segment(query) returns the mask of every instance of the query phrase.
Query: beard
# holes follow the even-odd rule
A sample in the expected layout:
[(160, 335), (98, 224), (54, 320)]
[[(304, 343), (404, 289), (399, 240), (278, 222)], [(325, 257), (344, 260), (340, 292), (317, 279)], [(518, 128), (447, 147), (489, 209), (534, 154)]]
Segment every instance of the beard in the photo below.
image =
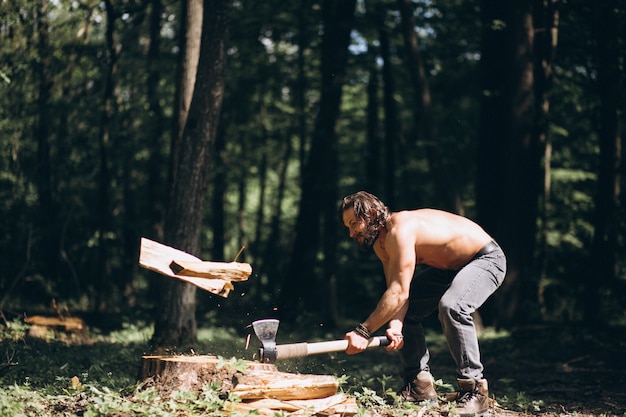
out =
[(370, 250), (377, 239), (379, 235), (379, 228), (370, 225), (365, 232), (361, 233), (353, 238), (362, 252), (366, 252)]

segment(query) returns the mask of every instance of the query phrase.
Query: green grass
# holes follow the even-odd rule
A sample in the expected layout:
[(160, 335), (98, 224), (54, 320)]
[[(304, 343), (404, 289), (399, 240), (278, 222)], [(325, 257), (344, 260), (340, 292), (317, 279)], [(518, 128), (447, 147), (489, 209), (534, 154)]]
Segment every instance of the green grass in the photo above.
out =
[[(0, 332), (0, 406), (0, 417), (45, 416), (151, 416), (234, 415), (223, 411), (226, 402), (238, 402), (238, 397), (220, 392), (220, 386), (205, 385), (199, 392), (175, 391), (167, 398), (162, 398), (154, 387), (143, 386), (138, 379), (142, 355), (149, 353), (149, 342), (153, 329), (149, 326), (125, 324), (122, 329), (103, 335), (94, 330), (83, 338), (55, 336), (52, 332), (44, 338), (27, 338), (28, 326), (16, 320)], [(337, 377), (341, 385), (341, 390), (355, 396), (364, 407), (390, 409), (389, 400), (393, 402), (396, 388), (394, 382), (398, 364), (395, 354), (378, 349), (353, 357), (338, 353), (285, 361), (277, 364), (278, 369), (285, 372), (331, 374)], [(252, 361), (259, 343), (253, 338), (246, 350), (246, 335), (227, 327), (212, 326), (198, 330), (198, 342), (195, 346), (182, 348), (176, 353), (217, 355), (225, 363), (237, 370), (243, 359)], [(319, 339), (332, 336), (319, 334)]]
[[(83, 338), (61, 337), (52, 333), (45, 339), (26, 337), (28, 327), (16, 319), (0, 331), (0, 417), (45, 416), (209, 416), (234, 415), (223, 411), (226, 402), (238, 402), (238, 397), (220, 391), (220, 387), (207, 384), (198, 391), (175, 391), (165, 398), (153, 387), (138, 381), (142, 355), (149, 353), (149, 341), (153, 330), (149, 325), (127, 324), (118, 330), (103, 335), (94, 329)], [(512, 333), (487, 331), (481, 335), (481, 345), (492, 396), (499, 405), (492, 416), (529, 416), (594, 415), (626, 417), (626, 397), (621, 388), (626, 382), (626, 367), (622, 358), (626, 338), (616, 338), (616, 329), (592, 332), (573, 326), (563, 327), (529, 328)], [(278, 362), (278, 369), (285, 372), (333, 375), (339, 379), (341, 391), (355, 397), (359, 405), (359, 417), (397, 417), (409, 415), (439, 416), (442, 409), (422, 410), (419, 406), (396, 402), (400, 386), (398, 353), (377, 348), (352, 356), (340, 352)], [(246, 350), (246, 329), (236, 329), (207, 322), (198, 332), (199, 342), (192, 347), (181, 347), (177, 353), (219, 356), (225, 365), (238, 369), (244, 360), (252, 360), (258, 346), (254, 336)], [(454, 366), (441, 333), (433, 329), (427, 333), (431, 355), (431, 367), (441, 394), (455, 389)], [(286, 330), (277, 343), (339, 339), (341, 334), (296, 335)]]
[[(219, 387), (207, 385), (198, 392), (176, 391), (168, 398), (160, 398), (157, 390), (152, 387), (142, 387), (138, 377), (142, 356), (147, 351), (152, 329), (148, 326), (127, 325), (121, 330), (105, 335), (89, 335), (83, 340), (77, 337), (61, 340), (51, 337), (44, 339), (26, 338), (27, 327), (15, 320), (0, 333), (0, 353), (5, 359), (0, 366), (0, 416), (86, 416), (173, 416), (209, 414), (218, 416), (226, 401), (238, 401), (219, 393)], [(201, 345), (218, 344), (226, 351), (233, 340), (232, 334), (222, 329), (211, 332), (199, 332), (205, 339)]]

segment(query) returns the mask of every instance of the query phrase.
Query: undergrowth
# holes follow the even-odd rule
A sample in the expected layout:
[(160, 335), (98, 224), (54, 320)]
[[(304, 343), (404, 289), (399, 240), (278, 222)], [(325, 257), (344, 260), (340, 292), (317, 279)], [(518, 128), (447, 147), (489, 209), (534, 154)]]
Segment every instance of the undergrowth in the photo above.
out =
[[(228, 407), (240, 400), (234, 394), (223, 392), (217, 384), (206, 384), (198, 391), (175, 390), (164, 397), (155, 387), (137, 379), (142, 355), (148, 353), (152, 329), (149, 325), (126, 324), (119, 330), (104, 335), (93, 329), (88, 335), (69, 337), (52, 334), (44, 339), (27, 337), (28, 327), (16, 319), (0, 330), (0, 417), (60, 416), (64, 417), (133, 416), (181, 417), (186, 416), (242, 416)], [(626, 416), (625, 396), (619, 388), (625, 381), (623, 363), (615, 360), (626, 345), (624, 340), (614, 343), (615, 333), (600, 337), (564, 331), (558, 336), (550, 329), (542, 336), (529, 337), (523, 333), (516, 336), (500, 333), (484, 333), (481, 342), (491, 377), (490, 390), (494, 404), (491, 417), (530, 416)], [(372, 349), (352, 357), (341, 352), (284, 361), (277, 364), (279, 371), (333, 375), (338, 379), (341, 391), (356, 398), (360, 417), (442, 416), (446, 408), (428, 408), (399, 401), (398, 394), (401, 382), (397, 352), (388, 352), (383, 349)], [(198, 331), (198, 344), (193, 347), (185, 347), (176, 353), (214, 355), (220, 357), (220, 365), (242, 372), (245, 360), (252, 360), (255, 347), (247, 348), (245, 336), (230, 328), (215, 325)], [(436, 377), (437, 392), (444, 395), (455, 390), (454, 367), (441, 334), (435, 332), (427, 335), (431, 352), (431, 369)], [(330, 340), (338, 335), (319, 334), (307, 341)], [(579, 402), (581, 392), (588, 396)]]
[[(162, 398), (155, 387), (145, 386), (138, 378), (141, 357), (146, 351), (152, 330), (149, 326), (129, 325), (105, 336), (96, 334), (86, 336), (57, 339), (50, 337), (43, 339), (26, 337), (28, 327), (16, 319), (0, 332), (0, 348), (5, 360), (0, 366), (0, 417), (61, 416), (67, 417), (76, 416), (92, 417), (99, 416), (139, 416), (178, 417), (188, 415), (234, 415), (227, 411), (228, 405), (240, 401), (235, 395), (221, 393), (219, 384), (206, 384), (198, 391), (180, 390), (174, 391), (166, 398)], [(220, 329), (209, 335), (205, 334), (205, 342), (232, 338), (232, 334)], [(220, 356), (219, 366), (230, 366), (241, 372), (243, 362), (233, 358), (227, 359)]]

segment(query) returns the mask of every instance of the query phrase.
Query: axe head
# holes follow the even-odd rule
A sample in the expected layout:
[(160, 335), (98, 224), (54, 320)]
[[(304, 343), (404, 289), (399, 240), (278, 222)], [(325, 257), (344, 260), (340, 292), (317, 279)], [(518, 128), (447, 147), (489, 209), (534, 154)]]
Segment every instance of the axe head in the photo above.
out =
[(258, 352), (260, 361), (266, 363), (274, 363), (277, 357), (276, 342), (276, 336), (279, 325), (279, 319), (263, 319), (252, 322), (252, 326), (254, 331), (262, 346), (260, 347)]

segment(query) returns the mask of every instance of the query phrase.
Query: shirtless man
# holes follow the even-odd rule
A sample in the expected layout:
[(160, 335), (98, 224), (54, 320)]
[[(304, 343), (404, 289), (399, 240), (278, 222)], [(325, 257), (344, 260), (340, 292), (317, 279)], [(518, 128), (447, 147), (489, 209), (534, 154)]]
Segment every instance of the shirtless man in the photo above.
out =
[[(421, 320), (437, 310), (450, 352), (456, 363), (459, 392), (456, 399), (456, 408), (449, 411), (451, 416), (473, 417), (486, 415), (488, 411), (488, 384), (484, 377), (476, 331), (471, 314), (500, 286), (505, 276), (506, 262), (504, 253), (490, 235), (469, 219), (444, 211), (432, 209), (392, 212), (374, 195), (361, 191), (344, 198), (341, 207), (342, 220), (351, 237), (363, 251), (372, 248), (382, 263), (387, 287), (373, 312), (356, 328), (344, 336), (349, 343), (346, 353), (354, 355), (366, 349), (370, 335), (387, 323), (386, 335), (392, 340), (387, 349), (399, 350), (405, 378), (405, 385), (401, 392), (402, 398), (407, 401), (436, 404), (437, 396), (428, 364), (429, 356)], [(415, 269), (419, 263), (429, 267), (415, 276)]]

